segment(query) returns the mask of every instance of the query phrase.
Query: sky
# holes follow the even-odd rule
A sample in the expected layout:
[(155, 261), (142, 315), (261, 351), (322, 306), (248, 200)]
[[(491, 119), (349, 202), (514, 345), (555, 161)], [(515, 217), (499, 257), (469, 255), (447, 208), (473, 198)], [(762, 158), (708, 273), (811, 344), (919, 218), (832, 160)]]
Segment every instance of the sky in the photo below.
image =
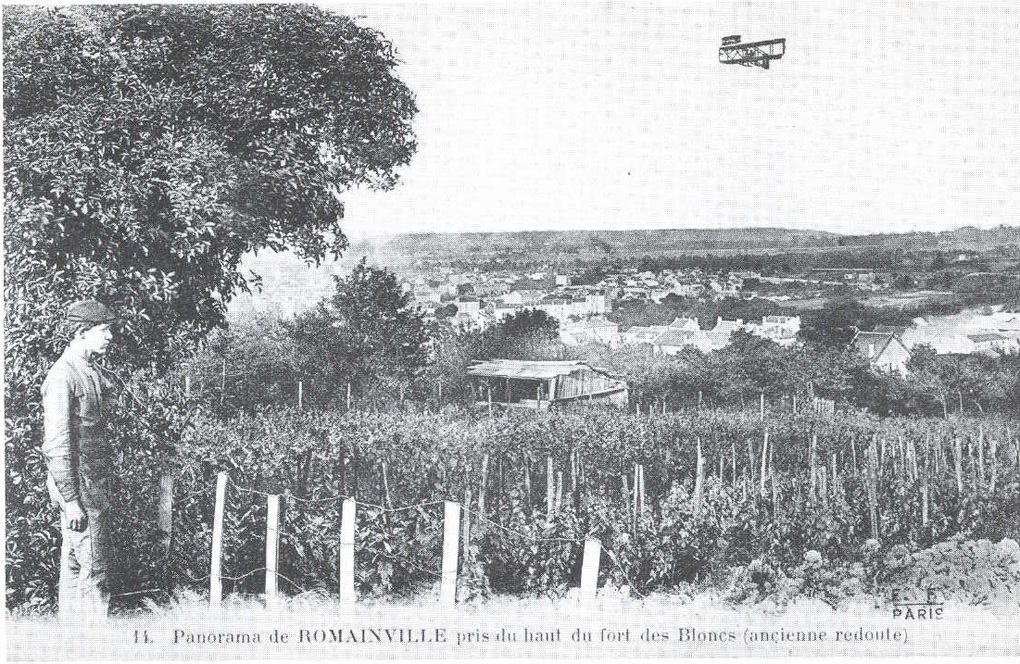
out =
[[(1020, 11), (1009, 3), (822, 2), (816, 3), (476, 2), (446, 3), (321, 3), (385, 34), (403, 61), (396, 73), (415, 93), (420, 112), (413, 122), (419, 147), (396, 189), (387, 192), (353, 191), (347, 194), (346, 227), (351, 239), (403, 232), (755, 227), (766, 226), (853, 233), (898, 232), (1020, 224)], [(721, 37), (734, 34), (746, 41), (786, 37), (786, 55), (768, 70), (719, 64)]]

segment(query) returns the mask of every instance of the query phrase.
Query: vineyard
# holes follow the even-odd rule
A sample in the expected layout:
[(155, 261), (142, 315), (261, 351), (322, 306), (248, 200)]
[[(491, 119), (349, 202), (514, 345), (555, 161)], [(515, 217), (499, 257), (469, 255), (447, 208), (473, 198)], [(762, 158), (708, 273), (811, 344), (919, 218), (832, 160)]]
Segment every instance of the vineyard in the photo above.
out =
[[(736, 602), (814, 596), (833, 604), (858, 594), (880, 594), (883, 583), (906, 580), (972, 602), (1017, 601), (1008, 588), (1020, 578), (1020, 458), (1015, 423), (994, 417), (942, 419), (876, 418), (861, 412), (759, 415), (714, 410), (629, 414), (583, 407), (563, 412), (484, 415), (449, 407), (437, 413), (408, 408), (389, 412), (276, 410), (258, 416), (197, 421), (173, 475), (171, 538), (157, 529), (160, 476), (168, 471), (166, 459), (154, 459), (121, 474), (117, 503), (127, 506), (114, 534), (124, 552), (121, 575), (141, 585), (114, 589), (124, 595), (157, 596), (182, 588), (208, 589), (217, 473), (228, 473), (222, 529), (222, 575), (225, 593), (262, 593), (265, 584), (267, 495), (280, 494), (278, 574), (284, 595), (308, 591), (337, 592), (342, 501), (350, 496), (358, 501), (355, 548), (355, 591), (362, 597), (412, 596), (434, 591), (440, 576), (444, 501), (457, 501), (463, 508), (458, 587), (461, 600), (497, 594), (563, 594), (579, 583), (585, 538), (599, 538), (605, 550), (598, 585), (627, 588), (632, 595), (712, 587)], [(19, 552), (8, 549), (9, 587), (21, 591), (21, 602), (38, 603), (45, 592), (20, 577)], [(45, 534), (55, 558), (56, 532)]]

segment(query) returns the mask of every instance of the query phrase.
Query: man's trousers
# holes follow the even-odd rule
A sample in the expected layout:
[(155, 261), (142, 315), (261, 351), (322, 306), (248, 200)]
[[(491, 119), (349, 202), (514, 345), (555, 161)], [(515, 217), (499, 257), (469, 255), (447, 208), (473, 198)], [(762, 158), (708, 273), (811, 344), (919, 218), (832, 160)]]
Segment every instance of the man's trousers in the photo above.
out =
[(69, 529), (66, 510), (61, 509), (62, 540), (59, 583), (58, 612), (61, 621), (82, 622), (93, 622), (107, 618), (109, 603), (108, 576), (107, 572), (111, 550), (110, 544), (109, 511), (90, 508), (84, 508), (88, 518), (87, 527), (81, 533)]

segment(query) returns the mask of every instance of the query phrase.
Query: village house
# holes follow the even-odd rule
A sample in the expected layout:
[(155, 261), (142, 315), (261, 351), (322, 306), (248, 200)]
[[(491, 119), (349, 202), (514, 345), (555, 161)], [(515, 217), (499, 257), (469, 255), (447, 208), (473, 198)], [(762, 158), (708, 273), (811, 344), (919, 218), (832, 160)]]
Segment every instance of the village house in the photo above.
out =
[(480, 311), (480, 302), (477, 297), (465, 295), (457, 298), (453, 302), (457, 307), (459, 314), (469, 315), (478, 314)]
[(977, 353), (994, 356), (1010, 354), (1014, 354), (1020, 351), (1020, 340), (1014, 337), (1010, 337), (997, 332), (986, 332), (977, 334), (967, 335), (967, 339), (973, 344), (973, 353)]
[(706, 332), (701, 330), (680, 329), (670, 327), (652, 342), (654, 354), (669, 355), (674, 355), (680, 352), (686, 347), (692, 347), (704, 353), (712, 352), (713, 348), (712, 341)]
[(661, 325), (659, 326), (633, 326), (621, 334), (621, 341), (625, 344), (651, 344), (670, 327)]
[(797, 342), (797, 335), (801, 326), (801, 320), (799, 316), (764, 316), (761, 324), (750, 324), (744, 327), (750, 333), (767, 339), (785, 347), (794, 346)]
[(619, 325), (602, 317), (595, 317), (575, 322), (561, 323), (559, 332), (561, 341), (566, 345), (571, 346), (582, 345), (594, 343), (604, 344), (614, 348), (619, 347), (621, 341), (619, 331)]
[(890, 372), (897, 372), (904, 376), (908, 373), (906, 365), (910, 358), (910, 351), (896, 334), (889, 332), (867, 332), (859, 331), (851, 342), (851, 346), (860, 354), (868, 360), (872, 368), (876, 370)]

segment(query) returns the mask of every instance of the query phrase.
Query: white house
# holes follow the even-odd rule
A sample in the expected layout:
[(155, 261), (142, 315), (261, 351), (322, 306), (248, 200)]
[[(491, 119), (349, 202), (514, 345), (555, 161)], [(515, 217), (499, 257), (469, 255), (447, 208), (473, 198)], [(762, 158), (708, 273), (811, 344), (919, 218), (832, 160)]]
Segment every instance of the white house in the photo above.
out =
[(618, 324), (601, 317), (597, 317), (570, 323), (561, 323), (559, 334), (564, 344), (569, 346), (593, 343), (599, 343), (608, 345), (612, 348), (617, 348), (621, 341)]
[(890, 372), (895, 371), (903, 375), (907, 374), (906, 365), (910, 358), (910, 351), (895, 333), (888, 332), (858, 332), (850, 344), (867, 359), (873, 369)]

